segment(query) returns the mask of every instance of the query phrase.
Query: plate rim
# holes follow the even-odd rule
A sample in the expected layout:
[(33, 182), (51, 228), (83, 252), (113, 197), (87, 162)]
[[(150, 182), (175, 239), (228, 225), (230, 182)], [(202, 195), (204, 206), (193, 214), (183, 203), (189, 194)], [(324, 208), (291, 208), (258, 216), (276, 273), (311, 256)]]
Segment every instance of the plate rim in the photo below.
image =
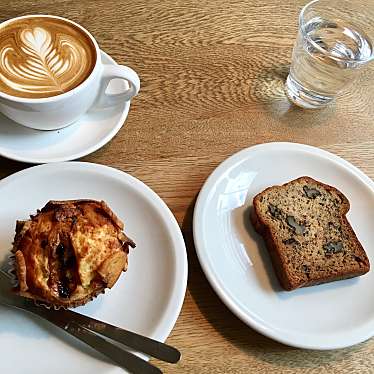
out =
[(310, 344), (306, 342), (296, 342), (284, 336), (258, 321), (253, 317), (245, 312), (236, 302), (225, 289), (221, 288), (218, 281), (219, 277), (211, 266), (205, 257), (206, 250), (203, 246), (203, 232), (201, 224), (206, 202), (215, 184), (222, 174), (231, 166), (260, 150), (286, 150), (303, 151), (329, 160), (342, 167), (353, 174), (374, 192), (374, 181), (358, 168), (349, 162), (331, 152), (309, 145), (293, 142), (268, 142), (250, 146), (235, 153), (224, 160), (214, 169), (206, 180), (201, 189), (197, 198), (193, 215), (193, 235), (197, 256), (204, 273), (210, 284), (223, 303), (240, 319), (251, 328), (267, 337), (289, 346), (306, 349), (325, 350), (345, 348), (362, 342), (374, 336), (374, 330), (362, 335), (332, 343)]
[[(111, 141), (114, 137), (124, 125), (128, 115), (130, 107), (131, 101), (126, 101), (121, 111), (121, 116), (115, 126), (113, 126), (109, 132), (98, 142), (90, 147), (80, 151), (73, 154), (67, 154), (64, 156), (48, 158), (49, 157), (25, 157), (21, 156), (16, 152), (8, 152), (4, 147), (0, 147), (0, 156), (8, 159), (29, 164), (35, 164), (56, 163), (69, 161), (78, 159), (88, 155), (98, 150)], [(101, 49), (100, 50), (101, 56), (109, 61), (109, 65), (118, 65), (118, 63), (108, 54)], [(54, 132), (59, 131), (60, 129), (56, 130), (44, 130)], [(38, 131), (44, 131), (43, 129)], [(104, 65), (108, 63), (103, 63)]]
[(150, 200), (156, 204), (158, 212), (164, 217), (166, 228), (172, 240), (172, 247), (174, 251), (175, 261), (175, 277), (176, 281), (171, 291), (171, 295), (170, 299), (173, 304), (170, 311), (166, 310), (171, 315), (166, 317), (161, 315), (160, 322), (165, 325), (163, 331), (158, 331), (158, 324), (153, 328), (153, 332), (150, 335), (151, 338), (165, 342), (173, 329), (181, 312), (184, 301), (187, 288), (188, 272), (187, 250), (181, 229), (174, 215), (170, 209), (160, 196), (147, 185), (139, 179), (121, 170), (105, 165), (87, 162), (76, 161), (68, 162), (50, 163), (32, 166), (28, 168), (21, 170), (0, 180), (0, 189), (7, 184), (11, 183), (17, 179), (34, 173), (36, 169), (45, 169), (62, 170), (61, 166), (67, 168), (75, 168), (75, 170), (97, 171), (105, 173), (109, 176), (115, 176), (125, 182), (131, 182), (131, 184), (139, 186), (142, 191), (148, 195)]

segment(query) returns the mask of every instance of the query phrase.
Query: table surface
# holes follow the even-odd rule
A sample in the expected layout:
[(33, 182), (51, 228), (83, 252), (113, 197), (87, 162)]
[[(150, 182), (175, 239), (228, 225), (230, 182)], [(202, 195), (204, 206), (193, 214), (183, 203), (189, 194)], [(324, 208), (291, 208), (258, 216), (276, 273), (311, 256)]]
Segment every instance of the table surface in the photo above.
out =
[[(297, 15), (305, 1), (287, 0), (162, 0), (101, 0), (59, 1), (53, 0), (25, 1), (1, 0), (0, 5), (0, 18), (4, 19), (33, 12), (64, 16), (80, 23), (91, 31), (104, 51), (108, 52), (119, 63), (128, 65), (140, 74), (142, 85), (141, 92), (133, 101), (125, 126), (109, 144), (81, 160), (111, 166), (127, 172), (145, 182), (162, 197), (176, 216), (185, 237), (189, 261), (189, 276), (188, 287), (182, 311), (168, 342), (182, 350), (183, 358), (176, 366), (155, 362), (167, 373), (314, 373), (327, 372), (331, 373), (374, 372), (374, 340), (343, 350), (322, 352), (301, 350), (287, 347), (262, 336), (245, 325), (228, 310), (216, 295), (205, 278), (197, 259), (191, 231), (192, 214), (196, 197), (205, 180), (218, 164), (237, 151), (255, 144), (273, 141), (289, 141), (310, 144), (333, 152), (347, 159), (374, 179), (374, 102), (373, 69), (368, 69), (357, 84), (330, 107), (317, 111), (304, 111), (289, 104), (282, 89), (289, 66), (291, 53), (297, 29)], [(0, 178), (30, 166), (0, 158)]]

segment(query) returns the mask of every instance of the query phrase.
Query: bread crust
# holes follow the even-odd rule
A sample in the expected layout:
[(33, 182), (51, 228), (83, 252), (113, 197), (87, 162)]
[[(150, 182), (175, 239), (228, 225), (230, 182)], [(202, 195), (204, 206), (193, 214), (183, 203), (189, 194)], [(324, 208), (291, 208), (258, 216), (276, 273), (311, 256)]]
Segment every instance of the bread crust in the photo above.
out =
[[(370, 270), (370, 264), (364, 249), (357, 237), (346, 216), (350, 208), (350, 203), (344, 194), (334, 187), (315, 180), (307, 176), (303, 176), (286, 183), (281, 186), (275, 186), (269, 187), (254, 197), (253, 202), (253, 208), (251, 212), (251, 221), (256, 231), (263, 237), (272, 261), (272, 264), (281, 285), (285, 290), (290, 291), (297, 288), (310, 286), (334, 281), (338, 280), (351, 278), (365, 274)], [(287, 265), (271, 229), (266, 223), (260, 212), (260, 199), (269, 191), (277, 187), (286, 187), (290, 184), (296, 182), (313, 183), (328, 191), (333, 191), (341, 198), (343, 210), (341, 219), (346, 228), (355, 242), (357, 249), (361, 253), (363, 260), (363, 264), (357, 271), (347, 271), (336, 274), (332, 274), (316, 280), (310, 280), (302, 282), (292, 276)]]

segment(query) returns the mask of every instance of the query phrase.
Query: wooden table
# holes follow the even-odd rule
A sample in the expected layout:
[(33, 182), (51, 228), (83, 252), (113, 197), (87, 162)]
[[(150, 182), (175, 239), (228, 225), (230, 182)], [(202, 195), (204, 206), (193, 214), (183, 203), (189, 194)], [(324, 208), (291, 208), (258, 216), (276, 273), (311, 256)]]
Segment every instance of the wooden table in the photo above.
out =
[[(184, 357), (177, 366), (158, 363), (166, 373), (322, 373), (374, 373), (374, 339), (350, 349), (324, 352), (297, 350), (277, 343), (256, 333), (233, 315), (213, 292), (202, 271), (196, 256), (191, 229), (195, 198), (207, 177), (220, 162), (239, 150), (257, 143), (276, 141), (290, 141), (315, 145), (338, 154), (374, 178), (374, 69), (368, 70), (358, 84), (333, 105), (321, 111), (304, 111), (290, 105), (283, 92), (283, 84), (289, 67), (291, 52), (297, 28), (297, 14), (306, 1), (248, 0), (139, 0), (57, 1), (53, 0), (21, 1), (1, 0), (0, 17), (4, 19), (28, 13), (49, 13), (71, 18), (88, 28), (97, 39), (103, 50), (111, 54), (118, 62), (132, 67), (139, 73), (142, 83), (141, 93), (133, 102), (126, 124), (109, 144), (82, 160), (108, 165), (127, 172), (144, 181), (162, 197), (178, 219), (187, 244), (189, 263), (189, 282), (183, 309), (168, 342), (180, 348)], [(0, 158), (0, 178), (29, 166)]]

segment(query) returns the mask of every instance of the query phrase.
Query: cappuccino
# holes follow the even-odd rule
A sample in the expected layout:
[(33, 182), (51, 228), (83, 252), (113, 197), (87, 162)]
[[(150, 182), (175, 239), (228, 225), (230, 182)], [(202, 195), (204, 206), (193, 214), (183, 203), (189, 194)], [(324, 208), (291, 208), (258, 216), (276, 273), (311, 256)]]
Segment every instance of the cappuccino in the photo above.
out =
[(59, 95), (69, 91), (81, 84), (91, 73), (97, 60), (95, 45), (85, 32), (70, 22), (57, 18), (32, 16), (5, 22), (0, 26), (0, 91), (6, 94), (23, 98), (45, 98)]

